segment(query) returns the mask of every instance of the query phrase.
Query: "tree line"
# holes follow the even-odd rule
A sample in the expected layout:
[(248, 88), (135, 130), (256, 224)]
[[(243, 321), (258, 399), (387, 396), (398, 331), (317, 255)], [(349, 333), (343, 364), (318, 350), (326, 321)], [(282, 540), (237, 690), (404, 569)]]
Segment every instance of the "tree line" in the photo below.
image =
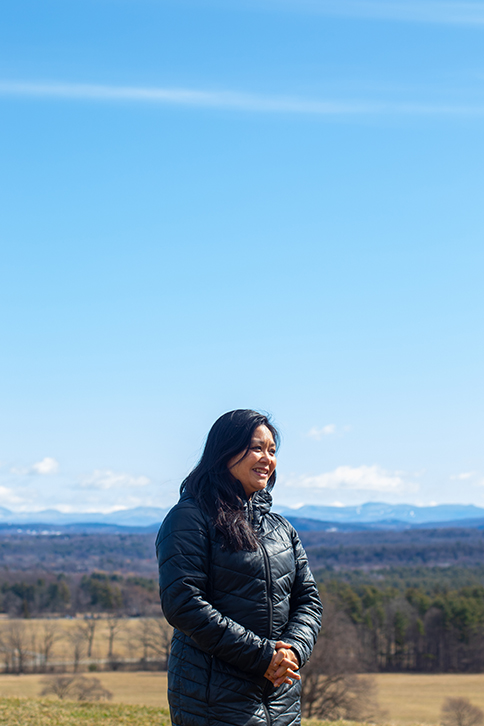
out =
[[(484, 585), (469, 586), (454, 590), (442, 588), (430, 593), (422, 587), (410, 587), (404, 591), (391, 587), (380, 588), (372, 584), (352, 585), (340, 580), (329, 580), (322, 588), (322, 600), (327, 603), (334, 622), (345, 621), (345, 640), (351, 639), (351, 644), (346, 646), (353, 655), (360, 669), (367, 672), (402, 671), (427, 672), (479, 672), (484, 670)], [(322, 640), (330, 625), (331, 615), (325, 621)]]
[[(365, 671), (466, 672), (484, 670), (484, 573), (479, 569), (474, 574), (465, 569), (460, 576), (463, 583), (471, 583), (452, 588), (449, 578), (437, 579), (438, 574), (428, 570), (407, 570), (380, 573), (380, 583), (374, 581), (375, 573), (354, 572), (334, 573), (327, 571), (320, 586), (325, 611), (322, 641), (331, 619), (336, 624), (334, 613), (345, 622), (345, 643), (351, 633), (351, 648), (360, 669)], [(15, 573), (8, 573), (9, 577), (0, 581), (0, 610), (14, 618), (24, 618), (83, 614), (95, 617), (103, 613), (118, 618), (130, 616), (158, 616), (160, 612), (158, 588), (155, 579), (138, 576), (94, 572), (87, 575), (49, 575), (17, 578)]]
[[(425, 567), (446, 566), (475, 567), (484, 563), (484, 530), (476, 528), (436, 528), (393, 531), (386, 530), (355, 532), (325, 531), (301, 531), (300, 535), (309, 556), (311, 567), (315, 570), (322, 568), (377, 568), (399, 566)], [(157, 568), (154, 548), (155, 532), (141, 533), (94, 533), (32, 534), (0, 533), (0, 568), (28, 572), (41, 569), (46, 572), (81, 573), (87, 574), (94, 571), (128, 574), (134, 572), (144, 577), (157, 578)]]
[(170, 646), (172, 629), (163, 617), (135, 618), (123, 618), (111, 613), (107, 616), (88, 616), (71, 620), (61, 619), (28, 620), (22, 619), (10, 619), (0, 622), (0, 665), (5, 673), (33, 673), (72, 672), (127, 669), (131, 670), (150, 669), (166, 670)]
[(110, 612), (126, 616), (157, 615), (160, 610), (158, 587), (154, 579), (131, 575), (125, 576), (114, 573), (93, 572), (88, 575), (41, 573), (11, 573), (0, 574), (0, 611), (10, 616), (27, 618), (53, 614), (60, 615), (69, 615), (77, 613), (91, 613)]

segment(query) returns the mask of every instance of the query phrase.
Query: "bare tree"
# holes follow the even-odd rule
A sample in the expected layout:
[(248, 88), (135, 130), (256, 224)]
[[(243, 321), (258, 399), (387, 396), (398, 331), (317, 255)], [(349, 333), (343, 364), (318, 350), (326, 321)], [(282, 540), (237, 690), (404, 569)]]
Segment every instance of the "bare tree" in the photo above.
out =
[(0, 631), (0, 650), (3, 654), (4, 658), (5, 668), (6, 672), (24, 673), (26, 668), (28, 657), (32, 655), (32, 635), (30, 627), (24, 621), (18, 620), (6, 621)]
[(95, 631), (96, 627), (97, 619), (92, 616), (88, 617), (85, 617), (83, 623), (78, 625), (79, 631), (83, 633), (85, 639), (87, 644), (87, 657), (90, 658), (92, 657), (92, 649)]
[(71, 675), (73, 676), (54, 676), (49, 678), (45, 678), (41, 681), (43, 688), (40, 695), (55, 695), (60, 699), (68, 698), (83, 701), (89, 701), (110, 700), (112, 697), (112, 693), (103, 687), (99, 678)]
[(140, 618), (137, 623), (135, 638), (136, 643), (137, 641), (138, 648), (141, 648), (141, 663), (146, 664), (149, 658), (150, 651), (152, 650), (153, 636), (153, 630), (151, 620), (150, 618)]
[(146, 620), (146, 624), (144, 630), (144, 636), (148, 641), (149, 648), (153, 657), (160, 661), (163, 668), (167, 668), (173, 630), (164, 617), (150, 618)]
[(107, 655), (108, 659), (112, 661), (114, 658), (114, 650), (113, 652), (115, 638), (124, 630), (126, 624), (124, 619), (117, 617), (114, 615), (109, 615), (106, 622), (108, 631), (108, 651)]
[(484, 712), (478, 707), (474, 705), (466, 698), (447, 698), (443, 704), (441, 712), (441, 723), (445, 726), (479, 726), (484, 723)]
[(74, 685), (74, 688), (77, 699), (83, 701), (91, 701), (110, 700), (113, 694), (102, 686), (100, 679), (93, 677), (78, 676)]
[(73, 668), (75, 674), (78, 671), (80, 662), (85, 652), (86, 638), (85, 631), (82, 626), (76, 625), (77, 626), (68, 633), (68, 639), (72, 645), (73, 663)]
[(173, 634), (173, 629), (163, 616), (154, 619), (155, 641), (155, 653), (161, 657), (162, 666), (166, 670), (168, 667), (168, 662), (171, 646), (171, 642)]
[(361, 665), (357, 633), (353, 625), (344, 613), (337, 610), (329, 603), (327, 608), (323, 629), (310, 661), (302, 671), (302, 711), (306, 718), (319, 718), (327, 720), (364, 720), (375, 719), (381, 716), (377, 701), (376, 684), (373, 678), (356, 675)]
[(40, 669), (44, 672), (47, 670), (55, 643), (64, 638), (63, 633), (56, 621), (50, 620), (42, 622), (38, 629), (38, 640), (37, 651), (40, 657)]
[(151, 659), (155, 659), (160, 662), (162, 668), (166, 669), (170, 650), (171, 640), (173, 630), (164, 617), (157, 617), (155, 618), (141, 618), (138, 622), (134, 638), (138, 652), (141, 648), (141, 662), (145, 664)]
[(61, 699), (72, 697), (73, 691), (73, 685), (76, 679), (75, 675), (67, 676), (69, 675), (61, 675), (44, 678), (39, 682), (44, 686), (40, 693), (40, 696), (50, 695), (54, 695)]

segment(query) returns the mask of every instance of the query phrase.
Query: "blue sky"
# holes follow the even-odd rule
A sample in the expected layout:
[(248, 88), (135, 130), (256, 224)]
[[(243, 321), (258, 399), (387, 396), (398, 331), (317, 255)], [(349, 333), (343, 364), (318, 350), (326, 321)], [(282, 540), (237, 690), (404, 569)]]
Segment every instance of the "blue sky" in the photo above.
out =
[(168, 506), (174, 502), (180, 481), (196, 460), (211, 422), (226, 410), (247, 406), (271, 412), (283, 435), (276, 499), (281, 503), (353, 504), (368, 501), (484, 504), (483, 397), (483, 242), (484, 2), (428, 2), (289, 0), (168, 0), (20, 1), (0, 9), (1, 344), (0, 505), (19, 510), (59, 507), (65, 511), (109, 510), (140, 505)]

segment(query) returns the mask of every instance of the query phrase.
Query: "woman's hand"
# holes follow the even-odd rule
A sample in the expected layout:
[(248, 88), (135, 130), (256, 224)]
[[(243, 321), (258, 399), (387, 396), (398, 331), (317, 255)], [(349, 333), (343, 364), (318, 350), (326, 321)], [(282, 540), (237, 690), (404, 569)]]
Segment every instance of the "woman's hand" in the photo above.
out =
[(291, 683), (291, 680), (300, 680), (300, 676), (297, 672), (299, 665), (297, 656), (291, 648), (290, 644), (285, 643), (282, 641), (277, 641), (275, 651), (270, 664), (264, 676), (273, 683), (274, 687), (278, 687), (284, 683)]

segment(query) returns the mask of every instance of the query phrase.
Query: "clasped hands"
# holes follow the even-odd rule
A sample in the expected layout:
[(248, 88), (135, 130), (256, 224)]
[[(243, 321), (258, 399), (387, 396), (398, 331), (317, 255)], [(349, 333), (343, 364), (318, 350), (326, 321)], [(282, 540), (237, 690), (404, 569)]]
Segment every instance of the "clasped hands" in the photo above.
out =
[(278, 687), (284, 683), (291, 683), (291, 680), (300, 680), (301, 677), (297, 671), (299, 670), (299, 664), (297, 655), (291, 648), (290, 644), (280, 641), (276, 641), (275, 650), (270, 664), (264, 676), (266, 678), (272, 682), (275, 687)]

